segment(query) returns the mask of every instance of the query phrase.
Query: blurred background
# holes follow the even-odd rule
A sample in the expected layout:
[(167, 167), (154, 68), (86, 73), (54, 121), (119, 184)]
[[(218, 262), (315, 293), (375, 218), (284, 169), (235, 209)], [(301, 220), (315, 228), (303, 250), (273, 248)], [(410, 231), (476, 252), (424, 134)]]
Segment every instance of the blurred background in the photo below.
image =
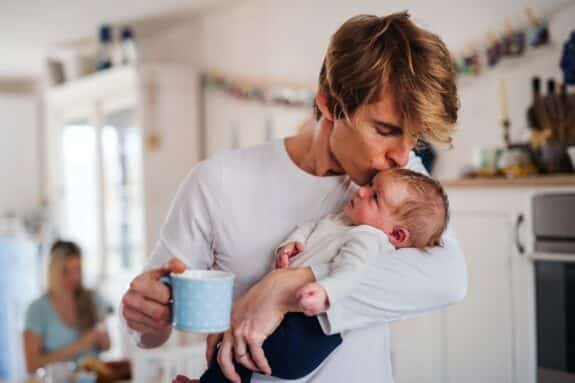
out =
[(461, 111), (453, 148), (431, 146), (420, 153), (432, 174), (448, 188), (455, 225), (469, 265), (469, 293), (462, 305), (393, 324), (393, 356), (396, 382), (575, 382), (575, 127), (575, 1), (558, 0), (412, 1), (291, 0), (287, 4), (277, 0), (57, 1), (3, 0), (0, 4), (0, 296), (0, 381), (28, 380), (21, 336), (30, 319), (30, 303), (45, 294), (52, 242), (59, 238), (74, 241), (82, 248), (82, 285), (96, 290), (107, 308), (99, 319), (110, 337), (110, 349), (83, 364), (44, 366), (32, 379), (55, 382), (74, 368), (90, 373), (75, 375), (78, 382), (96, 376), (102, 381), (168, 382), (177, 372), (197, 376), (203, 369), (203, 337), (176, 333), (161, 350), (136, 350), (121, 326), (117, 307), (130, 280), (142, 270), (180, 180), (199, 161), (219, 151), (249, 146), (294, 134), (311, 113), (316, 81), (331, 34), (349, 17), (361, 13), (381, 15), (407, 10), (417, 24), (438, 34), (451, 50), (457, 68)]

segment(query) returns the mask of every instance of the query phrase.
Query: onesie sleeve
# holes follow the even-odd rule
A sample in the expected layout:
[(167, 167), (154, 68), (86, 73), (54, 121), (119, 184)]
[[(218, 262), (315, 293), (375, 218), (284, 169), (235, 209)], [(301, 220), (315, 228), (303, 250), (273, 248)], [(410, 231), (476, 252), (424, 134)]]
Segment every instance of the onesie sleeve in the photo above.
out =
[(393, 250), (385, 234), (368, 226), (358, 226), (348, 232), (349, 239), (347, 239), (339, 250), (338, 253), (328, 265), (327, 272), (327, 276), (319, 278), (318, 283), (326, 290), (330, 305), (336, 303), (341, 299), (349, 295), (359, 284), (368, 266), (368, 258), (374, 256), (382, 256), (383, 249)]

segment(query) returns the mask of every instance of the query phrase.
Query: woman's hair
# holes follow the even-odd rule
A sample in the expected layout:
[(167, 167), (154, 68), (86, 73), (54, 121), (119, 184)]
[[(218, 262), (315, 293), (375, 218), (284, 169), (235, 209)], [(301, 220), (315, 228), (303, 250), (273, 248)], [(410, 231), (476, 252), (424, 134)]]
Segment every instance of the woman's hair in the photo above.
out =
[[(66, 262), (73, 257), (81, 257), (82, 253), (80, 247), (73, 242), (57, 240), (51, 247), (48, 270), (47, 287), (48, 292), (55, 292), (60, 291), (65, 288), (62, 284)], [(95, 304), (93, 294), (90, 290), (85, 289), (81, 283), (74, 293), (78, 323), (79, 330), (86, 330), (92, 328), (98, 321), (97, 309)]]
[[(319, 88), (327, 97), (328, 108), (336, 119), (349, 118), (360, 106), (377, 102), (385, 91), (389, 90), (395, 99), (396, 106), (406, 133), (416, 138), (432, 142), (451, 143), (459, 106), (455, 78), (456, 74), (451, 56), (442, 40), (436, 35), (416, 26), (409, 18), (407, 11), (383, 17), (360, 15), (347, 20), (333, 35), (323, 62), (319, 77)], [(319, 120), (321, 113), (315, 104), (315, 117)]]

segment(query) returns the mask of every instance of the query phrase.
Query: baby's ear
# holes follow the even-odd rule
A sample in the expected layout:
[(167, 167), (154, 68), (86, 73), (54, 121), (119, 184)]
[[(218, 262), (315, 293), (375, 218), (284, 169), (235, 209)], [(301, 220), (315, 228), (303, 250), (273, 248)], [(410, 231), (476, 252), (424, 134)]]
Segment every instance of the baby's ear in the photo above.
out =
[(406, 227), (400, 226), (395, 226), (389, 235), (390, 241), (394, 247), (399, 248), (408, 247), (409, 242), (410, 238), (410, 234)]

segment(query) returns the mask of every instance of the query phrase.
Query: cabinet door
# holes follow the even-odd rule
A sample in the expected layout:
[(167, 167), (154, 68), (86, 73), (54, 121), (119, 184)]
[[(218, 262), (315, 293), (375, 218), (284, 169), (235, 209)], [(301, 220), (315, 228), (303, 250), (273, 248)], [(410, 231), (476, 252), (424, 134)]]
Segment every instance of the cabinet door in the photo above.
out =
[(453, 223), (458, 233), (467, 263), (469, 283), (467, 296), (463, 303), (452, 306), (445, 311), (445, 370), (447, 382), (483, 383), (488, 382), (506, 383), (515, 381), (513, 364), (512, 289), (511, 257), (513, 253), (513, 223), (511, 213), (481, 212), (460, 213), (454, 212)]

